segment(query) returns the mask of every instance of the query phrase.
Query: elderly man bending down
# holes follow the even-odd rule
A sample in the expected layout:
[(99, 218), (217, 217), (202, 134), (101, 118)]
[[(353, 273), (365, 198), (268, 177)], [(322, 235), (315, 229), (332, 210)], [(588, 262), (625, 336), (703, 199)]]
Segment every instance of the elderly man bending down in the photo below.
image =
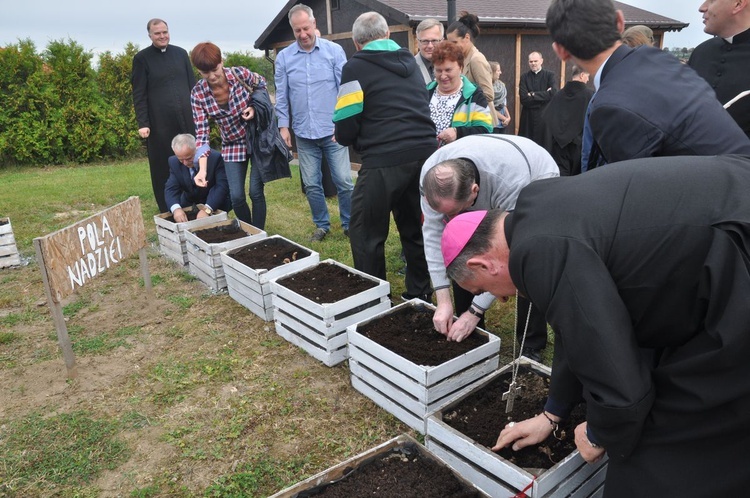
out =
[(165, 188), (165, 199), (174, 218), (177, 223), (188, 221), (187, 215), (182, 208), (198, 204), (203, 204), (204, 208), (198, 211), (197, 218), (203, 218), (210, 215), (217, 209), (227, 211), (231, 210), (231, 203), (229, 197), (229, 187), (222, 156), (218, 151), (210, 150), (207, 163), (206, 186), (198, 188), (194, 181), (194, 177), (199, 171), (198, 160), (208, 148), (206, 145), (196, 152), (196, 140), (194, 136), (189, 134), (181, 134), (174, 137), (172, 141), (172, 147), (174, 155), (168, 158), (169, 175)]

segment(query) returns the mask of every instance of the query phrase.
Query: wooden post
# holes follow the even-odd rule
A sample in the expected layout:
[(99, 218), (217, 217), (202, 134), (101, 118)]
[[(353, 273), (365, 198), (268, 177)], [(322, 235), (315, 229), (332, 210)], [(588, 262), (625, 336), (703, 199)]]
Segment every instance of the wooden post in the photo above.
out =
[(147, 258), (146, 247), (139, 248), (139, 258), (141, 269), (142, 274), (144, 281), (144, 285), (149, 295), (152, 293), (152, 287), (148, 265)]
[[(77, 376), (77, 370), (75, 358), (71, 343), (60, 304), (54, 301), (52, 292), (46, 270), (42, 272), (43, 282), (48, 304), (50, 308), (57, 333), (58, 343), (62, 351), (67, 371), (67, 375), (69, 379), (75, 379)], [(43, 254), (41, 246), (41, 241), (35, 238), (34, 243), (38, 261), (41, 266), (43, 259)]]

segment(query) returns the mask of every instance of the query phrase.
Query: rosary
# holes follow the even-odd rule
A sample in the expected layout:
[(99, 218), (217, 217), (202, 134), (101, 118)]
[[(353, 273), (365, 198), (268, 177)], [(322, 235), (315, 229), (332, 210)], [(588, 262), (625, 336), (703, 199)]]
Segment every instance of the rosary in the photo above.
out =
[[(509, 413), (513, 410), (514, 400), (521, 387), (517, 385), (516, 381), (520, 365), (520, 357), (522, 353), (530, 319), (531, 310), (533, 305), (529, 301), (529, 306), (524, 329), (520, 346), (519, 356), (517, 358), (515, 352), (516, 342), (514, 338), (513, 343), (513, 353), (512, 355), (514, 359), (512, 370), (511, 382), (508, 391), (502, 394), (502, 400), (507, 400), (505, 413)], [(515, 320), (515, 328), (517, 331), (518, 325), (518, 291), (516, 291)]]

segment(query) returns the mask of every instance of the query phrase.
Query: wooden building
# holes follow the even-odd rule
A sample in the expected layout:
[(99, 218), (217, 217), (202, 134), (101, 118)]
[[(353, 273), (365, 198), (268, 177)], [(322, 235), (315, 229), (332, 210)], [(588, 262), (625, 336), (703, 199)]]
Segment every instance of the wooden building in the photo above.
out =
[[(475, 42), (477, 47), (488, 59), (500, 62), (503, 72), (502, 79), (508, 88), (508, 105), (514, 118), (513, 123), (517, 126), (521, 108), (517, 98), (518, 85), (521, 74), (528, 70), (527, 58), (530, 52), (537, 51), (543, 55), (545, 68), (553, 71), (560, 77), (560, 88), (564, 84), (570, 71), (555, 55), (551, 46), (551, 39), (545, 25), (545, 17), (550, 0), (456, 0), (456, 12), (467, 11), (477, 15), (480, 22), (480, 35)], [(295, 40), (287, 18), (288, 10), (297, 3), (304, 3), (312, 8), (315, 14), (317, 26), (323, 37), (340, 44), (349, 57), (356, 51), (351, 38), (351, 28), (355, 19), (364, 12), (375, 11), (383, 15), (390, 26), (391, 38), (403, 47), (408, 47), (412, 53), (417, 53), (416, 26), (425, 18), (435, 18), (447, 24), (447, 0), (304, 0), (289, 0), (254, 44), (256, 49), (264, 50), (269, 58), (274, 58), (276, 53)], [(666, 17), (616, 1), (615, 6), (624, 12), (626, 27), (641, 24), (650, 27), (653, 31), (657, 47), (663, 47), (664, 32), (679, 31), (689, 25)]]

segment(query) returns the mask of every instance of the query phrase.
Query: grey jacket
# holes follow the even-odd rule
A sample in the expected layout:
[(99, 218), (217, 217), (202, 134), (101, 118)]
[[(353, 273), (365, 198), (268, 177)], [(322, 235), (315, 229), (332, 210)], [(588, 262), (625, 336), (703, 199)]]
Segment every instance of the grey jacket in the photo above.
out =
[[(509, 211), (514, 208), (519, 191), (532, 181), (559, 176), (559, 169), (553, 159), (546, 150), (529, 139), (516, 136), (487, 134), (467, 136), (437, 150), (423, 165), (420, 176), (420, 193), (422, 190), (425, 173), (441, 162), (449, 159), (466, 158), (474, 162), (479, 173), (479, 193), (472, 210), (504, 209)], [(446, 271), (440, 245), (444, 226), (444, 215), (432, 209), (422, 195), (421, 201), (422, 211), (424, 215), (423, 232), (425, 254), (434, 290), (450, 286)], [(483, 310), (487, 310), (494, 300), (492, 294), (486, 293), (474, 298), (473, 304)]]

